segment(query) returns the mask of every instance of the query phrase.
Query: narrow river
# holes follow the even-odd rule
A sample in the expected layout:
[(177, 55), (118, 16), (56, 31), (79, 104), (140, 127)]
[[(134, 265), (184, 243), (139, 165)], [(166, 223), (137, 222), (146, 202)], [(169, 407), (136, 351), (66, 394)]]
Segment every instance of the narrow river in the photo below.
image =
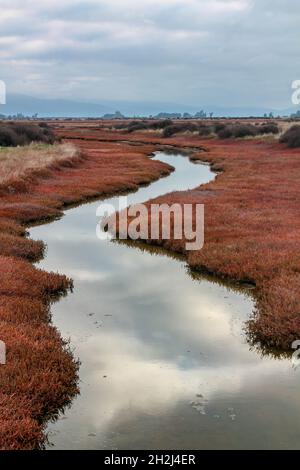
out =
[[(80, 394), (60, 418), (49, 425), (49, 448), (66, 449), (184, 449), (300, 448), (300, 369), (294, 370), (290, 359), (281, 360), (252, 349), (248, 345), (243, 330), (245, 322), (253, 310), (253, 302), (248, 291), (237, 290), (189, 272), (183, 260), (150, 248), (144, 249), (108, 241), (101, 241), (96, 238), (96, 211), (99, 201), (68, 210), (61, 220), (31, 229), (31, 238), (44, 240), (48, 247), (47, 255), (39, 265), (42, 269), (57, 271), (74, 278), (75, 291), (52, 306), (53, 322), (65, 338), (69, 338), (75, 356), (80, 358)], [(215, 176), (206, 165), (192, 164), (187, 157), (159, 152), (155, 158), (173, 165), (176, 171), (169, 176), (143, 188), (128, 197), (130, 205), (171, 191), (192, 188), (212, 180)], [(105, 202), (117, 204), (117, 197)]]

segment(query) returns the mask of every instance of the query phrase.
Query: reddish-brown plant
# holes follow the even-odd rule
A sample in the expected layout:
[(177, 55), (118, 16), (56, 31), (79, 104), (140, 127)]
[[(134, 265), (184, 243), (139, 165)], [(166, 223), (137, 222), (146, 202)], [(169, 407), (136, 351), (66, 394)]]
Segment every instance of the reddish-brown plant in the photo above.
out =
[[(249, 282), (255, 284), (256, 311), (248, 324), (248, 331), (252, 341), (258, 341), (268, 346), (290, 350), (293, 341), (300, 338), (300, 296), (299, 292), (300, 260), (299, 250), (300, 246), (300, 184), (300, 154), (298, 149), (291, 149), (275, 140), (252, 139), (248, 140), (201, 140), (198, 136), (184, 135), (162, 140), (160, 133), (148, 133), (127, 134), (126, 139), (133, 143), (167, 145), (193, 149), (192, 160), (204, 160), (210, 163), (214, 170), (220, 172), (215, 181), (190, 191), (173, 193), (156, 199), (158, 203), (203, 203), (205, 207), (205, 245), (201, 251), (185, 252), (186, 240), (147, 240), (148, 243), (159, 244), (170, 250), (178, 251), (186, 255), (187, 261), (192, 268), (203, 272), (215, 274), (223, 278)], [(117, 132), (110, 132), (105, 129), (93, 129), (89, 126), (82, 130), (81, 136), (88, 141), (111, 141), (124, 140), (125, 136)], [(58, 130), (59, 134), (71, 138), (76, 136), (76, 124), (73, 128), (65, 123), (62, 128)]]
[[(41, 149), (32, 147), (27, 150), (30, 161), (14, 172), (14, 179), (6, 176), (12, 174), (10, 162), (4, 159), (0, 176), (1, 185), (0, 206), (0, 340), (5, 342), (7, 349), (7, 364), (0, 366), (1, 402), (0, 421), (0, 449), (32, 449), (42, 445), (45, 439), (44, 428), (47, 418), (56, 414), (77, 392), (78, 364), (57, 331), (50, 323), (49, 306), (52, 300), (72, 287), (72, 281), (64, 276), (39, 270), (30, 263), (43, 255), (44, 243), (27, 239), (25, 226), (35, 222), (59, 217), (65, 204), (77, 203), (91, 197), (137, 188), (139, 184), (149, 182), (171, 171), (170, 167), (150, 160), (145, 156), (153, 151), (153, 147), (146, 145), (141, 148), (127, 145), (102, 144), (78, 141), (78, 146), (81, 150), (81, 157), (72, 158), (68, 153), (57, 156), (57, 150), (54, 146), (51, 155), (47, 154), (47, 162), (40, 153)], [(16, 149), (15, 159), (21, 153)]]
[(53, 296), (67, 291), (73, 284), (66, 277), (41, 271), (29, 264), (43, 254), (42, 243), (30, 241), (26, 236), (25, 226), (34, 222), (59, 217), (64, 206), (121, 191), (134, 190), (141, 184), (150, 182), (171, 171), (170, 167), (147, 157), (153, 150), (170, 145), (193, 150), (192, 160), (208, 160), (214, 169), (222, 171), (212, 183), (190, 191), (173, 193), (158, 199), (162, 202), (204, 203), (206, 212), (205, 245), (203, 250), (185, 254), (185, 240), (161, 240), (160, 244), (171, 250), (184, 252), (191, 267), (227, 278), (255, 282), (257, 312), (248, 325), (253, 338), (269, 345), (289, 349), (292, 341), (300, 337), (299, 254), (300, 234), (299, 199), (300, 151), (289, 149), (281, 143), (256, 140), (238, 141), (225, 141), (201, 139), (198, 135), (182, 135), (164, 139), (159, 132), (129, 133), (107, 130), (107, 124), (98, 122), (62, 122), (57, 124), (56, 132), (58, 136), (75, 143), (81, 151), (81, 157), (72, 163), (65, 161), (31, 176), (27, 173), (25, 183), (16, 181), (12, 192), (4, 183), (0, 198), (0, 311), (1, 340), (6, 342), (8, 351), (7, 364), (0, 367), (1, 388), (0, 437), (0, 449), (33, 449), (44, 441), (43, 429), (46, 418), (68, 402), (77, 390), (76, 382), (78, 365), (57, 331), (49, 322), (49, 305)]

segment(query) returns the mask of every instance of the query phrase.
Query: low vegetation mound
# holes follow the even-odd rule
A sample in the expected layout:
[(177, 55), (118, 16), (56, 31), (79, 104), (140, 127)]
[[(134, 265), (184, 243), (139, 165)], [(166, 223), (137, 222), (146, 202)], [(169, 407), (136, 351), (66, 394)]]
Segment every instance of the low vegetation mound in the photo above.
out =
[(291, 128), (287, 130), (281, 138), (281, 142), (286, 144), (291, 148), (299, 148), (300, 146), (300, 125), (295, 125), (291, 127)]
[(33, 142), (39, 142), (43, 143), (52, 144), (56, 141), (55, 136), (53, 132), (46, 123), (40, 123), (39, 125), (22, 123), (9, 122), (0, 124), (0, 147), (14, 147), (27, 145)]
[(275, 123), (264, 123), (257, 129), (259, 134), (272, 134), (276, 135), (279, 134), (280, 131), (278, 125)]
[(242, 138), (251, 136), (252, 137), (256, 136), (258, 133), (258, 131), (256, 127), (252, 125), (244, 124), (232, 124), (234, 125), (229, 125), (222, 129), (217, 133), (218, 137), (222, 139), (233, 138)]
[(163, 137), (170, 137), (174, 135), (179, 133), (192, 132), (197, 132), (199, 128), (196, 124), (189, 122), (185, 122), (187, 123), (181, 123), (169, 125), (165, 127), (163, 133)]
[(123, 130), (130, 133), (141, 130), (161, 130), (173, 124), (173, 121), (169, 119), (164, 119), (166, 120), (150, 120), (152, 121), (146, 120), (133, 120), (128, 122), (124, 122), (113, 125), (111, 128), (117, 130)]
[(222, 122), (210, 123), (208, 124), (203, 122), (197, 123), (192, 123), (189, 122), (185, 123), (180, 123), (165, 127), (163, 134), (164, 137), (169, 137), (179, 133), (183, 133), (188, 131), (193, 133), (197, 132), (199, 136), (204, 137), (206, 136), (217, 135), (220, 139), (235, 138), (254, 137), (266, 134), (272, 134), (274, 135), (279, 133), (279, 128), (277, 124), (273, 123), (264, 123), (259, 126), (255, 126), (252, 124), (237, 123), (231, 124), (227, 124)]
[(148, 130), (148, 125), (146, 122), (140, 121), (132, 121), (132, 122), (128, 124), (127, 131), (128, 132), (133, 132), (141, 130)]
[(255, 126), (251, 124), (246, 124), (237, 123), (228, 125), (220, 124), (215, 127), (215, 131), (220, 139), (235, 138), (253, 137), (262, 135), (267, 134), (272, 134), (274, 135), (279, 134), (279, 128), (277, 124), (271, 123), (265, 123), (259, 126)]
[(181, 121), (175, 122), (169, 119), (163, 120), (134, 120), (127, 122), (123, 122), (113, 126), (113, 129), (118, 130), (123, 130), (129, 133), (133, 133), (137, 131), (162, 131), (162, 135), (164, 138), (168, 138), (178, 134), (190, 133), (197, 134), (201, 137), (217, 136), (221, 139), (255, 137), (269, 134), (276, 135), (280, 132), (278, 125), (274, 122), (265, 122), (261, 124), (254, 125), (250, 123), (224, 121)]
[(215, 131), (215, 130), (214, 126), (212, 126), (204, 124), (200, 124), (198, 130), (199, 132), (199, 136), (208, 136), (214, 133)]

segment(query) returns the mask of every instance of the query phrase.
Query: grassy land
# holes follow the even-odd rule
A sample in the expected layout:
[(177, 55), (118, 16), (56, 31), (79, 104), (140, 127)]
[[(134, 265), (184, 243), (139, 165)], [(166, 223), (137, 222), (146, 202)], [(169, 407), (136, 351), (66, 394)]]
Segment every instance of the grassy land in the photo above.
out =
[(23, 182), (30, 181), (37, 176), (47, 176), (49, 171), (53, 169), (58, 168), (62, 165), (72, 164), (78, 158), (79, 154), (75, 146), (71, 144), (57, 144), (53, 145), (41, 144), (30, 144), (32, 145), (17, 147), (0, 147), (0, 188), (10, 188), (10, 191), (14, 185), (18, 185)]

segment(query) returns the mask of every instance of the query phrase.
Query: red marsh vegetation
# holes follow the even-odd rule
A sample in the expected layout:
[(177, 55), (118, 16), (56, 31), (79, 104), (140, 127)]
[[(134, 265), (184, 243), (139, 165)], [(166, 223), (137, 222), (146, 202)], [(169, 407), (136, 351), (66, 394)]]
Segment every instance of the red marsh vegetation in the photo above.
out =
[(115, 129), (116, 123), (82, 121), (77, 122), (59, 122), (55, 124), (57, 136), (75, 144), (77, 150), (55, 145), (50, 148), (30, 147), (0, 150), (0, 304), (1, 340), (7, 344), (7, 364), (0, 367), (1, 382), (0, 449), (32, 449), (42, 445), (45, 440), (44, 428), (47, 418), (56, 414), (77, 392), (78, 365), (59, 333), (51, 324), (49, 308), (52, 301), (72, 287), (72, 281), (61, 275), (43, 272), (30, 264), (43, 255), (44, 247), (42, 242), (29, 240), (26, 236), (26, 227), (33, 223), (61, 216), (63, 208), (67, 205), (118, 192), (137, 189), (138, 185), (150, 182), (171, 171), (171, 167), (148, 158), (149, 154), (163, 145), (171, 145), (192, 150), (191, 159), (208, 161), (215, 170), (222, 171), (212, 183), (190, 191), (173, 193), (158, 199), (160, 202), (205, 203), (205, 246), (201, 251), (185, 252), (185, 240), (160, 240), (160, 244), (171, 250), (185, 253), (189, 264), (193, 268), (240, 281), (246, 280), (255, 283), (257, 312), (248, 327), (254, 339), (271, 346), (289, 349), (292, 341), (300, 337), (300, 275), (300, 216), (300, 151), (293, 149), (296, 131), (292, 131), (292, 144), (286, 141), (279, 143), (278, 137), (265, 138), (251, 137), (246, 140), (212, 138), (204, 128), (195, 132), (190, 130), (167, 137), (162, 136), (166, 126), (128, 132), (127, 128)]
[[(126, 140), (136, 143), (169, 144), (178, 147), (188, 147), (194, 149), (191, 159), (208, 161), (216, 171), (221, 172), (213, 182), (190, 191), (172, 193), (154, 200), (158, 203), (203, 203), (205, 207), (205, 242), (203, 250), (186, 252), (185, 248), (186, 240), (147, 240), (148, 243), (159, 244), (170, 250), (185, 253), (188, 264), (194, 269), (226, 278), (255, 284), (256, 311), (248, 324), (248, 332), (252, 340), (267, 346), (290, 350), (293, 341), (300, 338), (300, 187), (300, 149), (296, 148), (299, 137), (299, 127), (293, 127), (279, 140), (276, 124), (250, 122), (250, 135), (257, 124), (276, 137), (261, 138), (257, 136), (244, 139), (233, 139), (233, 135), (245, 135), (246, 129), (239, 124), (238, 131), (235, 124), (226, 122), (218, 131), (228, 128), (231, 134), (217, 139), (201, 138), (197, 132), (186, 132), (186, 128), (170, 138), (165, 138), (161, 132), (140, 130), (131, 132), (118, 129), (108, 130), (103, 123), (92, 124), (80, 130), (81, 137), (93, 141), (111, 141)], [(57, 131), (60, 136), (77, 137), (76, 124), (72, 123)], [(206, 150), (200, 152), (197, 148)], [(110, 122), (111, 127), (116, 125)]]
[(7, 349), (6, 365), (0, 365), (1, 400), (0, 423), (0, 449), (33, 449), (43, 445), (45, 438), (44, 430), (47, 418), (52, 417), (77, 393), (78, 365), (56, 328), (51, 325), (49, 309), (52, 301), (72, 287), (72, 281), (64, 276), (39, 270), (30, 263), (43, 255), (44, 247), (43, 242), (30, 240), (26, 236), (26, 226), (36, 222), (59, 217), (64, 206), (118, 191), (133, 190), (143, 183), (148, 183), (171, 171), (172, 167), (146, 158), (155, 148), (148, 144), (136, 147), (125, 144), (103, 143), (78, 141), (76, 150), (71, 144), (48, 146), (37, 144), (0, 150), (0, 317), (1, 329), (0, 340), (5, 342)]

